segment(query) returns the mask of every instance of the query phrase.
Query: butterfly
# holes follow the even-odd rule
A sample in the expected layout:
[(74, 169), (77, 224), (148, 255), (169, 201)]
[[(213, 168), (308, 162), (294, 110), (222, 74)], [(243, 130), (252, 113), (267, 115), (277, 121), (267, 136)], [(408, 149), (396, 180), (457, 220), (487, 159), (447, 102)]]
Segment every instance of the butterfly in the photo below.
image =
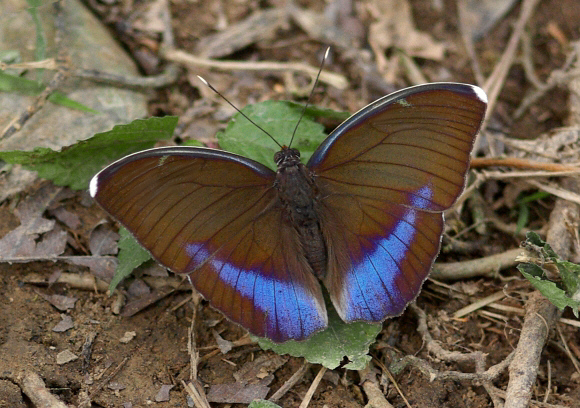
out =
[(379, 322), (402, 313), (408, 303), (416, 298), (439, 251), (444, 222), (443, 211), (451, 207), (464, 188), (472, 147), (486, 111), (487, 98), (483, 90), (475, 86), (455, 83), (433, 83), (407, 88), (378, 99), (347, 119), (324, 140), (305, 165), (301, 163), (299, 150), (284, 146), (275, 154), (276, 172), (251, 159), (220, 150), (200, 147), (166, 147), (150, 149), (127, 156), (113, 163), (94, 176), (90, 183), (90, 194), (112, 217), (129, 230), (160, 264), (177, 273), (187, 274), (194, 287), (218, 310), (253, 334), (277, 342), (303, 340), (327, 327), (328, 320), (321, 282), (327, 290), (332, 303), (343, 322)]

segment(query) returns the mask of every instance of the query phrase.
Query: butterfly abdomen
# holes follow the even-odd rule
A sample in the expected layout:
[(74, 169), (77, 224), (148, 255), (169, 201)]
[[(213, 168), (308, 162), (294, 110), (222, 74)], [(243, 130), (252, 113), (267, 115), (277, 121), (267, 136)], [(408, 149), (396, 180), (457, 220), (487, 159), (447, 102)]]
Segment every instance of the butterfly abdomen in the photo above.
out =
[(299, 161), (299, 156), (294, 156), (294, 149), (287, 149), (277, 153), (279, 154), (277, 162), (279, 166), (276, 179), (276, 185), (280, 202), (284, 210), (286, 221), (295, 228), (300, 238), (300, 242), (305, 256), (315, 275), (318, 279), (323, 279), (326, 273), (327, 253), (319, 222), (319, 217), (317, 213), (318, 201), (318, 190), (311, 171)]

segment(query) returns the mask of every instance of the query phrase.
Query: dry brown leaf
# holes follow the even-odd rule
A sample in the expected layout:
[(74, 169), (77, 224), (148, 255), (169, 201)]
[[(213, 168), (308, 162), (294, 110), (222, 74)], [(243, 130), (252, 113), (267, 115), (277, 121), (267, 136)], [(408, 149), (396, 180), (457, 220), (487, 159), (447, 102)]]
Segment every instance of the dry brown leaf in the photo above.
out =
[(61, 259), (70, 264), (71, 264), (89, 267), (92, 274), (96, 277), (106, 282), (110, 282), (114, 275), (117, 264), (117, 258), (110, 256), (72, 256)]
[(118, 252), (118, 247), (117, 243), (120, 237), (119, 234), (111, 230), (110, 225), (105, 222), (101, 222), (91, 231), (89, 239), (89, 247), (91, 254), (99, 256), (100, 255), (116, 255)]
[(257, 399), (264, 399), (269, 391), (269, 387), (261, 385), (251, 384), (245, 384), (238, 382), (234, 383), (216, 384), (211, 386), (207, 395), (208, 402), (227, 403), (231, 404), (235, 403), (242, 404), (248, 404)]
[(162, 385), (155, 397), (155, 401), (158, 402), (166, 402), (170, 400), (169, 394), (170, 390), (175, 386), (170, 384), (164, 384), (166, 385)]
[(60, 311), (66, 311), (74, 308), (76, 302), (78, 298), (60, 295), (46, 295), (39, 292), (39, 295)]
[(231, 25), (223, 31), (213, 35), (206, 37), (201, 40), (196, 48), (196, 54), (203, 57), (212, 58), (219, 58), (224, 57), (249, 46), (257, 42), (275, 38), (277, 31), (287, 24), (287, 12), (282, 8), (276, 8), (267, 10), (255, 12), (249, 17), (235, 24)]
[(433, 39), (431, 35), (416, 29), (410, 4), (405, 0), (375, 0), (368, 4), (369, 11), (378, 20), (370, 25), (369, 34), (369, 42), (375, 54), (379, 72), (384, 73), (390, 70), (389, 77), (398, 78), (396, 71), (399, 64), (388, 60), (384, 52), (391, 47), (399, 49), (409, 56), (438, 61), (443, 60), (445, 49), (444, 44)]
[[(43, 213), (61, 189), (50, 184), (46, 184), (25, 200), (16, 208), (15, 213), (21, 222), (21, 225), (4, 236), (0, 241), (0, 261), (16, 261), (21, 258), (40, 257), (44, 257), (60, 255), (64, 250), (64, 246), (66, 243), (66, 234), (64, 235), (64, 243), (55, 241), (63, 239), (62, 234), (56, 233), (47, 237), (45, 242), (37, 248), (36, 241), (40, 235), (48, 232), (55, 228), (55, 221), (44, 218)], [(49, 254), (50, 250), (61, 252)]]
[(65, 314), (61, 314), (61, 321), (55, 326), (52, 329), (53, 332), (64, 332), (74, 327), (74, 324), (71, 316)]
[(287, 358), (281, 356), (276, 354), (267, 354), (259, 357), (252, 361), (245, 363), (237, 372), (233, 374), (234, 378), (239, 382), (253, 384), (259, 383), (263, 385), (266, 385), (263, 380), (273, 373), (287, 362)]

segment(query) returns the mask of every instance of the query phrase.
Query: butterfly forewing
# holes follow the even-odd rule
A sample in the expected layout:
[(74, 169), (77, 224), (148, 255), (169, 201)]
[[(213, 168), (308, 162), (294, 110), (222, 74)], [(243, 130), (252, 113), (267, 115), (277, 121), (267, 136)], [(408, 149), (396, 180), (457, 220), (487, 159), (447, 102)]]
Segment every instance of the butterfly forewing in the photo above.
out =
[(402, 312), (409, 301), (416, 297), (439, 250), (443, 221), (442, 212), (453, 204), (464, 187), (472, 147), (485, 113), (486, 105), (485, 94), (479, 88), (467, 85), (446, 83), (425, 85), (409, 88), (378, 100), (357, 113), (336, 129), (321, 145), (310, 159), (308, 166), (314, 173), (321, 193), (321, 225), (329, 251), (328, 270), (324, 281), (336, 309), (345, 321), (379, 321)]
[(96, 176), (91, 183), (91, 193), (97, 202), (131, 232), (136, 238), (161, 264), (178, 273), (188, 273), (195, 287), (214, 306), (232, 320), (247, 328), (254, 334), (280, 341), (305, 338), (326, 326), (327, 318), (320, 287), (300, 250), (296, 230), (282, 222), (282, 211), (277, 204), (277, 195), (273, 186), (275, 174), (264, 166), (239, 156), (210, 149), (196, 148), (159, 148), (131, 155), (111, 165)]

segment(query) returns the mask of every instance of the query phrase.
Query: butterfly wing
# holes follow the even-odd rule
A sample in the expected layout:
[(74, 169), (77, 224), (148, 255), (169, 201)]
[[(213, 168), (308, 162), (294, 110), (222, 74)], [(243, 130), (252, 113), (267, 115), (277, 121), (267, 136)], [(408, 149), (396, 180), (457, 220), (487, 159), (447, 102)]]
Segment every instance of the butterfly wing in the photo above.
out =
[(130, 231), (158, 262), (175, 272), (188, 274), (194, 286), (216, 309), (257, 336), (266, 337), (278, 342), (294, 339), (303, 339), (327, 326), (327, 317), (320, 286), (302, 253), (297, 234), (284, 218), (273, 185), (276, 174), (261, 164), (234, 154), (206, 148), (169, 147), (148, 150), (128, 156), (114, 163), (95, 176), (91, 182), (90, 193), (101, 206)]
[(452, 205), (464, 187), (472, 146), (484, 116), (487, 102), (484, 92), (479, 88), (463, 84), (437, 83), (408, 88), (380, 99), (358, 112), (337, 128), (321, 145), (309, 160), (308, 167), (314, 172), (321, 195), (320, 206), (321, 224), (329, 255), (327, 272), (324, 281), (334, 305), (342, 319), (347, 322), (360, 320), (377, 322), (401, 313), (409, 302), (417, 296), (439, 250), (443, 224), (443, 211)]

